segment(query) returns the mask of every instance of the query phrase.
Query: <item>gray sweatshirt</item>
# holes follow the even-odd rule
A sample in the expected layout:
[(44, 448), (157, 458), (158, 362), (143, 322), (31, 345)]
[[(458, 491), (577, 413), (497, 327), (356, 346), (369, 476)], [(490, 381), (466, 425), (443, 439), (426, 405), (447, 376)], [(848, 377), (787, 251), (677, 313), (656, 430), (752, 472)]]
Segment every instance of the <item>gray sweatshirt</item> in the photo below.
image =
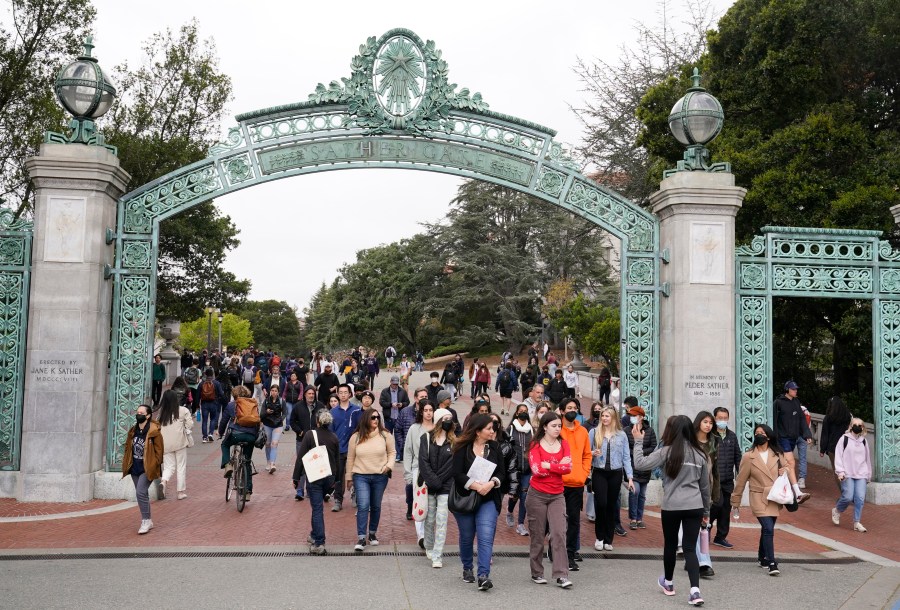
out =
[(705, 515), (709, 516), (710, 506), (710, 482), (708, 461), (705, 455), (688, 446), (685, 451), (685, 458), (682, 467), (674, 479), (669, 477), (664, 470), (670, 447), (666, 446), (657, 449), (648, 456), (643, 456), (643, 446), (639, 443), (635, 443), (633, 462), (636, 470), (650, 470), (662, 466), (664, 494), (661, 509), (669, 511), (703, 509)]

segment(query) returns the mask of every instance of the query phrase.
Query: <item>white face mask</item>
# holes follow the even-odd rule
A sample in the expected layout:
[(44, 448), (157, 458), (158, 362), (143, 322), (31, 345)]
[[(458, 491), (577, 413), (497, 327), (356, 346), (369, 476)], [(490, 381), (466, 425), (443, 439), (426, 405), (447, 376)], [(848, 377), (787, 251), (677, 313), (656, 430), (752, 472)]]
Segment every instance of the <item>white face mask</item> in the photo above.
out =
[(638, 421), (638, 417), (636, 416), (630, 416), (630, 421), (631, 425), (637, 425)]

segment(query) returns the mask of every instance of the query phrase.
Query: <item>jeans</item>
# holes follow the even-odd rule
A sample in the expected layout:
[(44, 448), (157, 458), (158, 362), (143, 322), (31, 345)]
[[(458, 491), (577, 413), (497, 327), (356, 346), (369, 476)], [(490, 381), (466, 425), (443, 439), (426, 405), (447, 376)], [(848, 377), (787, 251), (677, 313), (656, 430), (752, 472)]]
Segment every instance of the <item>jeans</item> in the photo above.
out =
[(761, 527), (760, 537), (758, 551), (758, 558), (760, 562), (776, 563), (774, 552), (774, 531), (777, 518), (765, 516), (766, 517), (756, 517)]
[(696, 550), (703, 512), (703, 508), (689, 510), (661, 511), (661, 519), (664, 538), (664, 578), (671, 582), (674, 575), (679, 527), (683, 529), (683, 537), (682, 546), (684, 554), (685, 565), (688, 572), (691, 587), (699, 587), (699, 564)]
[(801, 438), (790, 439), (782, 437), (778, 439), (782, 449), (785, 453), (792, 453), (796, 446), (798, 454), (798, 470), (797, 474), (798, 478), (806, 478), (807, 474), (807, 444), (805, 439)]
[(428, 500), (428, 510), (424, 524), (424, 542), (426, 550), (431, 551), (432, 561), (441, 561), (443, 550), (446, 541), (448, 517), (448, 494), (436, 495), (429, 493)]
[(730, 530), (730, 497), (734, 490), (734, 480), (720, 481), (721, 493), (722, 497), (720, 503), (711, 505), (710, 518), (710, 526), (717, 522), (717, 530), (713, 540), (722, 540), (726, 539)]
[[(574, 560), (574, 554), (580, 549), (580, 520), (584, 488), (582, 485), (577, 487), (564, 487), (563, 495), (564, 499), (566, 531), (565, 538), (565, 542), (567, 554), (569, 561)], [(551, 537), (552, 535), (552, 524), (551, 526)]]
[(283, 431), (283, 427), (272, 427), (264, 425), (267, 437), (267, 441), (265, 447), (266, 461), (274, 464), (277, 458), (277, 450), (279, 441)]
[(482, 579), (489, 576), (498, 515), (497, 507), (493, 501), (486, 499), (481, 504), (476, 512), (470, 514), (454, 513), (459, 533), (459, 555), (464, 570), (473, 570), (473, 559), (474, 541), (477, 535), (478, 551), (478, 563), (477, 576)]
[(347, 453), (340, 453), (338, 461), (338, 471), (335, 475), (334, 500), (343, 504), (345, 483), (344, 484), (347, 459)]
[(135, 487), (137, 501), (140, 511), (142, 519), (151, 519), (149, 492), (149, 488), (150, 482), (144, 472), (139, 475), (130, 474)]
[(517, 524), (522, 525), (525, 523), (525, 518), (527, 513), (526, 504), (527, 495), (531, 477), (531, 473), (523, 475), (522, 474), (519, 482), (518, 495), (516, 496), (511, 496), (508, 501), (508, 512), (512, 513), (518, 501), (519, 505)]
[(857, 479), (845, 478), (841, 483), (842, 490), (841, 495), (836, 504), (836, 508), (839, 513), (843, 513), (850, 503), (852, 502), (854, 506), (854, 523), (859, 522), (865, 500), (866, 487), (867, 483), (866, 479)]
[[(232, 433), (226, 436), (221, 443), (222, 458), (221, 463), (221, 468), (225, 468), (230, 459), (230, 450), (232, 446), (240, 444), (248, 461), (252, 460), (252, 455), (256, 438), (256, 434), (232, 431)], [(248, 472), (246, 472), (247, 490), (251, 494), (253, 490), (253, 480), (251, 474), (252, 470), (248, 467)]]
[(211, 437), (218, 427), (219, 413), (219, 404), (216, 402), (201, 402), (202, 420), (202, 425), (201, 427), (203, 439)]
[(356, 517), (358, 537), (363, 537), (370, 533), (377, 533), (381, 512), (381, 505), (384, 492), (388, 482), (387, 474), (353, 474), (352, 478), (354, 487), (356, 491), (357, 509)]
[(634, 521), (641, 521), (643, 518), (648, 483), (638, 482), (637, 480), (633, 480), (634, 491), (629, 491), (629, 507), (628, 505), (629, 520)]
[(325, 544), (324, 501), (324, 494), (334, 486), (334, 477), (330, 476), (313, 482), (307, 482), (306, 490), (310, 501), (311, 511), (311, 534), (315, 545), (320, 546)]
[(285, 413), (284, 426), (285, 432), (289, 428), (290, 424), (290, 418), (294, 407), (294, 403), (285, 401)]
[(615, 530), (618, 498), (624, 473), (622, 469), (612, 470), (593, 468), (592, 473), (592, 482), (594, 497), (596, 519), (595, 524), (595, 533), (596, 539), (612, 545)]

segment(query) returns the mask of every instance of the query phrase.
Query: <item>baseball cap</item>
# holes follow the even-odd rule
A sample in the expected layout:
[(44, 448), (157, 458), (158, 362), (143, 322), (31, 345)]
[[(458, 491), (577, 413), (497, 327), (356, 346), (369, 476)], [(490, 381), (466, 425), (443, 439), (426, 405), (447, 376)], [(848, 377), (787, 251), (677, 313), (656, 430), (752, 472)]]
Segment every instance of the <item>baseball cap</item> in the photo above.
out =
[(799, 387), (797, 383), (792, 380), (791, 380), (786, 383), (784, 387), (785, 391), (790, 390), (794, 390), (799, 389)]
[(393, 375), (390, 379), (391, 384), (399, 383), (400, 380), (398, 375)]
[(639, 416), (646, 416), (645, 410), (639, 406), (634, 406), (627, 411), (628, 415)]

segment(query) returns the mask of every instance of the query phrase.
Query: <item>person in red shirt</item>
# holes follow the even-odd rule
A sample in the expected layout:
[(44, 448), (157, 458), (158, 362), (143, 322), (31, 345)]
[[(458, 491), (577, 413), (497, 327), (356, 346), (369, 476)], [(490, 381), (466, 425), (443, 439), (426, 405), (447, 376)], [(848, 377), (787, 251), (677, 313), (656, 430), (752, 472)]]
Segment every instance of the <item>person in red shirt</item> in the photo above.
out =
[(563, 477), (572, 471), (572, 460), (568, 443), (561, 436), (562, 421), (556, 413), (548, 412), (541, 417), (529, 451), (529, 463), (532, 475), (526, 506), (530, 535), (530, 564), (532, 581), (537, 584), (546, 584), (542, 562), (545, 528), (549, 526), (550, 546), (552, 553), (552, 576), (560, 588), (570, 588), (573, 584), (568, 578), (568, 558), (566, 552), (566, 505), (563, 493), (564, 488)]

